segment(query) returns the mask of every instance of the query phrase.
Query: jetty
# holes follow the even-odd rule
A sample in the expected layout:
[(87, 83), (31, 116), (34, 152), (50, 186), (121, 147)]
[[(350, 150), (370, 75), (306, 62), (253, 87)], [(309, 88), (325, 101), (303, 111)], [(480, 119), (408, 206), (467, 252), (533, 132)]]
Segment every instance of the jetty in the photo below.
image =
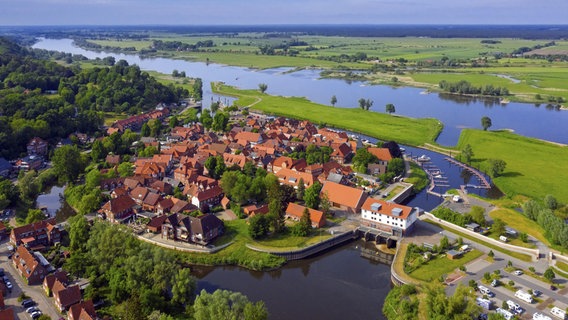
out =
[(447, 157), (443, 159), (470, 172), (477, 177), (477, 178), (481, 185), (479, 186), (472, 185), (468, 184), (467, 187), (479, 188), (490, 189), (491, 185), (487, 179), (484, 174), (477, 170), (452, 158)]

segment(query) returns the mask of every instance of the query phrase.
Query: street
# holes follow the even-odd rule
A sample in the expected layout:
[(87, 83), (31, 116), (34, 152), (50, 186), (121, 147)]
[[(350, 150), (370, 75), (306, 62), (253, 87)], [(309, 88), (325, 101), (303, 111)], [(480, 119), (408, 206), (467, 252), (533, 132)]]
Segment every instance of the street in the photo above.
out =
[(52, 297), (48, 298), (45, 294), (41, 285), (28, 286), (24, 281), (8, 258), (9, 253), (7, 248), (8, 240), (6, 239), (0, 242), (0, 267), (4, 269), (5, 273), (10, 279), (13, 285), (12, 292), (7, 294), (5, 298), (5, 303), (6, 307), (12, 307), (18, 318), (19, 319), (31, 319), (30, 315), (26, 313), (24, 308), (18, 303), (18, 298), (22, 291), (36, 302), (38, 307), (43, 314), (47, 315), (53, 319), (58, 319), (62, 317), (56, 308)]

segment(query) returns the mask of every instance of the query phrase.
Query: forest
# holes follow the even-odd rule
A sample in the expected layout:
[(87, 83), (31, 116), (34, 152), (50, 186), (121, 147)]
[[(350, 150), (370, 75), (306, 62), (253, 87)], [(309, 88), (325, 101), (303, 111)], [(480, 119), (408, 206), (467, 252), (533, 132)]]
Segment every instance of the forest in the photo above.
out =
[[(82, 70), (77, 67), (67, 67), (52, 61), (37, 59), (33, 53), (3, 39), (0, 43), (2, 53), (0, 57), (0, 157), (11, 159), (21, 156), (29, 140), (36, 136), (54, 143), (74, 132), (79, 132), (94, 135), (103, 125), (103, 112), (109, 111), (130, 114), (135, 114), (150, 110), (160, 103), (177, 103), (180, 99), (189, 95), (188, 90), (162, 85), (137, 66), (130, 66), (122, 60), (109, 67), (98, 67)], [(41, 52), (37, 55), (47, 56)]]

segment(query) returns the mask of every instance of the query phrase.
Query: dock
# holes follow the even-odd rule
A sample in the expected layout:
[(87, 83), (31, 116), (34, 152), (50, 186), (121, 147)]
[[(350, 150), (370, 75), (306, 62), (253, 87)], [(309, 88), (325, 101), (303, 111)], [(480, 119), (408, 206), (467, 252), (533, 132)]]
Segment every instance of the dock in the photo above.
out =
[(476, 176), (481, 185), (482, 186), (467, 185), (467, 187), (490, 189), (491, 185), (488, 181), (484, 174), (483, 174), (479, 171), (478, 170), (460, 162), (452, 158), (447, 157), (443, 159), (447, 161), (450, 163), (460, 167), (465, 170), (469, 171)]

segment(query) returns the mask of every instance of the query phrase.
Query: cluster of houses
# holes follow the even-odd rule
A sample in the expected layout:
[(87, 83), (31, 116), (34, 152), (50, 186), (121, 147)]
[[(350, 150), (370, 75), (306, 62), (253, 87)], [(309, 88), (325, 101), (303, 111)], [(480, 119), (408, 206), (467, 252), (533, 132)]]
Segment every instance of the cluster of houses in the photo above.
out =
[[(10, 238), (10, 243), (15, 248), (11, 258), (13, 266), (28, 285), (41, 285), (48, 297), (53, 297), (53, 301), (58, 310), (63, 313), (67, 312), (67, 319), (72, 320), (83, 319), (87, 320), (92, 319), (98, 319), (92, 300), (83, 300), (81, 289), (78, 284), (71, 284), (67, 273), (63, 271), (55, 269), (40, 252), (60, 242), (62, 234), (62, 231), (53, 218), (11, 229)], [(0, 283), (0, 292), (7, 289)]]
[[(328, 197), (333, 210), (338, 210), (352, 214), (361, 214), (362, 209), (369, 207), (367, 190), (354, 186), (352, 168), (348, 165), (358, 149), (364, 147), (358, 139), (352, 139), (344, 132), (317, 127), (310, 122), (284, 118), (272, 118), (262, 115), (252, 114), (240, 121), (241, 125), (235, 125), (229, 132), (221, 134), (205, 130), (201, 124), (173, 128), (165, 141), (158, 141), (152, 138), (142, 140), (146, 146), (159, 146), (160, 153), (150, 158), (133, 159), (134, 176), (101, 180), (101, 188), (110, 193), (111, 199), (102, 206), (98, 213), (99, 217), (115, 223), (125, 223), (140, 218), (147, 218), (146, 230), (160, 235), (165, 239), (207, 245), (223, 232), (223, 222), (208, 212), (216, 207), (228, 208), (230, 201), (225, 195), (219, 181), (211, 177), (204, 163), (211, 157), (221, 157), (226, 167), (243, 169), (247, 163), (276, 175), (281, 183), (297, 188), (301, 182), (307, 189), (317, 181), (323, 185), (321, 192)], [(388, 211), (392, 205), (380, 200), (374, 200), (385, 204), (380, 214), (393, 218), (376, 220), (369, 215), (369, 226), (391, 230), (395, 229), (400, 233), (411, 225), (412, 217), (411, 210)], [(285, 155), (298, 151), (306, 150), (311, 144), (332, 149), (328, 162), (308, 165), (305, 159), (294, 159)], [(390, 148), (365, 147), (380, 160), (369, 166), (369, 173), (376, 174), (385, 173), (389, 161), (393, 160), (393, 153)], [(299, 221), (305, 208), (301, 204), (290, 203), (286, 210), (286, 218)], [(264, 204), (250, 204), (242, 208), (245, 215), (250, 216), (268, 213), (268, 207)], [(326, 224), (325, 215), (320, 210), (309, 209), (313, 227), (321, 227)], [(110, 155), (105, 159), (111, 166), (120, 163), (120, 156)], [(173, 190), (180, 190), (184, 197), (173, 197)]]

